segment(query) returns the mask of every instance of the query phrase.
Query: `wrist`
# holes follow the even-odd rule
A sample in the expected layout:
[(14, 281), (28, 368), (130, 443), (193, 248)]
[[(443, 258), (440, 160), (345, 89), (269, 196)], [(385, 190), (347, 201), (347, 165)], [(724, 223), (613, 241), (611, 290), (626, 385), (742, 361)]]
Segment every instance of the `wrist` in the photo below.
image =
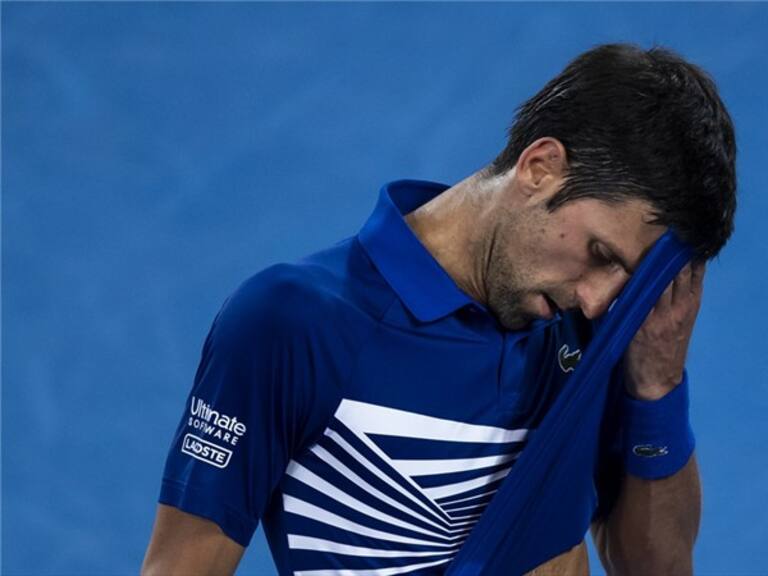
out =
[(627, 377), (625, 381), (625, 393), (634, 399), (642, 401), (654, 401), (662, 398), (671, 392), (681, 384), (684, 376), (684, 370), (680, 376), (663, 383), (645, 384), (636, 384), (631, 378)]
[(682, 381), (672, 389), (656, 399), (637, 399), (626, 393), (623, 400), (623, 447), (625, 470), (634, 476), (650, 479), (654, 479), (672, 475), (686, 464), (695, 446), (695, 439), (689, 421), (689, 405), (687, 372), (683, 371)]

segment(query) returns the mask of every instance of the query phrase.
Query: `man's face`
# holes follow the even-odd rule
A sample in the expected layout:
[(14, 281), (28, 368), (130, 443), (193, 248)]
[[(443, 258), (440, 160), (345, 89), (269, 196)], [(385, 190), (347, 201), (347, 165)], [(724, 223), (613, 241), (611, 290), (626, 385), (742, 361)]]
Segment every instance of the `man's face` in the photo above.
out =
[(579, 308), (588, 319), (600, 316), (618, 294), (646, 252), (667, 229), (663, 226), (648, 224), (652, 217), (651, 205), (638, 200), (627, 200), (613, 205), (594, 199), (582, 199), (569, 202), (550, 213), (546, 209), (543, 201), (518, 211), (499, 214), (496, 223), (496, 237), (489, 259), (487, 271), (488, 307), (506, 329), (522, 329), (534, 319), (551, 317), (558, 308), (563, 310)]

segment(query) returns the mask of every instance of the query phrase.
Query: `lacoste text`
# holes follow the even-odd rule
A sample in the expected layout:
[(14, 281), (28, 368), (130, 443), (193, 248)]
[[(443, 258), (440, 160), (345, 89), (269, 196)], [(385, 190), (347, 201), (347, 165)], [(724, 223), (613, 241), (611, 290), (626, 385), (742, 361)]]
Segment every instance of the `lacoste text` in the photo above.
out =
[(230, 450), (217, 446), (198, 437), (188, 433), (184, 437), (182, 445), (182, 452), (202, 461), (219, 468), (225, 468), (228, 464), (232, 454)]

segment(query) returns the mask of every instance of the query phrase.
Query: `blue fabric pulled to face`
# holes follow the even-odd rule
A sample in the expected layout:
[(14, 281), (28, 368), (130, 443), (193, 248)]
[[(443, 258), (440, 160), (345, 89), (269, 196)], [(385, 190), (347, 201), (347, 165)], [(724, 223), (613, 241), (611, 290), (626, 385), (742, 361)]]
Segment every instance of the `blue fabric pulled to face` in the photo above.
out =
[(596, 331), (579, 364), (523, 453), (446, 572), (447, 576), (521, 575), (581, 542), (588, 528), (597, 504), (597, 497), (594, 480), (600, 449), (600, 431), (613, 387), (624, 385), (619, 378), (611, 378), (614, 370), (634, 336), (666, 287), (693, 256), (692, 250), (669, 231), (656, 242), (612, 306), (596, 323)]

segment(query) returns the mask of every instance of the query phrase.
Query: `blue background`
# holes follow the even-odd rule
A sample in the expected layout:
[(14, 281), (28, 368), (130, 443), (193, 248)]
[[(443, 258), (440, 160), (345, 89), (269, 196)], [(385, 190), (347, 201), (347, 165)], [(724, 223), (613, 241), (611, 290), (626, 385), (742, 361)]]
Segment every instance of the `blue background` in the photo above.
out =
[[(3, 368), (2, 413), (3, 574), (136, 574), (148, 542), (164, 458), (191, 383), (207, 328), (226, 295), (245, 277), (274, 262), (293, 259), (356, 232), (371, 209), (382, 182), (409, 176), (453, 183), (483, 166), (502, 148), (513, 109), (579, 53), (597, 43), (619, 41), (668, 45), (713, 73), (736, 124), (739, 148), (740, 203), (735, 237), (707, 271), (704, 302), (689, 355), (693, 417), (704, 489), (703, 522), (696, 550), (696, 574), (768, 574), (768, 461), (765, 444), (768, 427), (768, 360), (758, 326), (766, 320), (767, 258), (763, 215), (768, 207), (765, 174), (768, 4), (297, 4), (3, 3), (2, 8), (2, 290)], [(240, 574), (272, 574), (274, 570), (260, 531), (241, 564)]]

